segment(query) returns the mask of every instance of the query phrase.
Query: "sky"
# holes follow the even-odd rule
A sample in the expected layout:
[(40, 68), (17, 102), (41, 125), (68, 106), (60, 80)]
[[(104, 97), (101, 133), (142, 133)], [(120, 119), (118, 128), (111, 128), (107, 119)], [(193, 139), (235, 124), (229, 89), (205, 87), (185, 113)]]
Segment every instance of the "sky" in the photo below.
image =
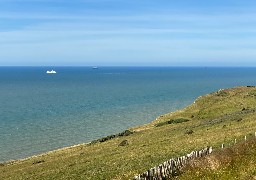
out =
[(0, 0), (0, 66), (256, 66), (256, 0), (216, 0), (212, 1), (200, 0)]

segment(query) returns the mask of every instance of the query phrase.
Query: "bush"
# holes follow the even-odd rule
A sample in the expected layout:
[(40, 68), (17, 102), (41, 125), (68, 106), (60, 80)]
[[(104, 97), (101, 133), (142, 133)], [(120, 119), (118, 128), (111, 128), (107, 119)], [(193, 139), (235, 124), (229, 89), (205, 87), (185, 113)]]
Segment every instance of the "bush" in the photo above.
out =
[(100, 142), (101, 142), (101, 143), (117, 137), (128, 136), (132, 134), (133, 134), (133, 132), (128, 130), (126, 130), (118, 134), (113, 134), (96, 140), (94, 140), (89, 144), (94, 144)]
[(161, 122), (156, 124), (155, 127), (158, 127), (163, 126), (169, 124), (168, 122), (170, 121), (164, 121), (166, 122)]
[(194, 133), (194, 131), (190, 129), (188, 130), (186, 130), (185, 134), (191, 135), (190, 134)]
[(181, 123), (189, 121), (188, 119), (180, 118), (179, 119), (171, 120), (172, 121), (172, 125), (173, 124)]
[(163, 126), (169, 124), (176, 124), (186, 122), (190, 120), (188, 119), (183, 118), (179, 118), (177, 119), (173, 119), (168, 121), (162, 122), (161, 122), (155, 125), (155, 127), (158, 127)]
[(44, 160), (36, 160), (32, 163), (35, 164), (37, 164), (45, 162)]
[(218, 96), (224, 97), (229, 95), (229, 93), (225, 91), (218, 91), (217, 93), (217, 97)]
[(120, 146), (124, 146), (129, 145), (128, 140), (124, 140), (118, 145)]

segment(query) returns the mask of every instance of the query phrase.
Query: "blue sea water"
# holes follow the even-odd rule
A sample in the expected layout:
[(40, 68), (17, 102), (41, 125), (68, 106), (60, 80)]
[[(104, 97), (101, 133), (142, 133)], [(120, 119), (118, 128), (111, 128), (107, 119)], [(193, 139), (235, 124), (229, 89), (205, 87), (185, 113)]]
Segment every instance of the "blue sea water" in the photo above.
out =
[(0, 67), (0, 162), (22, 158), (63, 147), (86, 142), (111, 134), (120, 132), (130, 127), (148, 123), (155, 119), (159, 115), (182, 108), (192, 103), (198, 96), (216, 91), (222, 88), (227, 88), (235, 86), (250, 85), (256, 85), (256, 68), (214, 68), (192, 67), (188, 68), (174, 67), (101, 67), (97, 70), (90, 67), (54, 67), (58, 74), (46, 74), (46, 71), (53, 69), (50, 67)]

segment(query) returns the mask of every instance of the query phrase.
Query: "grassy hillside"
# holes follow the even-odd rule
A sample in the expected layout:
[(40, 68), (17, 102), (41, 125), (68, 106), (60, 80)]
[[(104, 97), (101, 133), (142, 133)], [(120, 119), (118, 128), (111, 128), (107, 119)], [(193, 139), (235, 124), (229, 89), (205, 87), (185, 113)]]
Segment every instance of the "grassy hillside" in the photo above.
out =
[(204, 158), (200, 158), (192, 162), (192, 164), (183, 169), (183, 171), (179, 177), (179, 179), (185, 179), (183, 180), (192, 179), (242, 179), (247, 180), (252, 179), (256, 179), (256, 165), (255, 167), (256, 159), (256, 138), (254, 137), (253, 139), (241, 142), (237, 144), (227, 148), (221, 149), (216, 150), (215, 152), (208, 156)]
[[(256, 87), (237, 87), (235, 88), (223, 90), (200, 97), (191, 105), (184, 109), (161, 116), (151, 123), (146, 125), (129, 129), (135, 133), (128, 136), (118, 136), (104, 142), (98, 142), (91, 144), (78, 145), (73, 147), (62, 149), (26, 159), (9, 163), (4, 163), (0, 165), (0, 179), (129, 179), (140, 173), (173, 157), (179, 156), (197, 149), (200, 149), (206, 146), (220, 147), (222, 143), (228, 144), (235, 139), (241, 139), (246, 135), (253, 134), (256, 130)], [(121, 147), (120, 144), (123, 140), (128, 140)]]

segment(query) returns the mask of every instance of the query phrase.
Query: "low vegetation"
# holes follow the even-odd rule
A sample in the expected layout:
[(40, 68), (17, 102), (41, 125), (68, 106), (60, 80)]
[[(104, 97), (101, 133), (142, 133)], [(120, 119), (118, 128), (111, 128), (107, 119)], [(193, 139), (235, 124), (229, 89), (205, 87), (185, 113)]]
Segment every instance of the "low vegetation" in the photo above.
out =
[(170, 119), (172, 120), (161, 122), (154, 125), (157, 127), (158, 127), (169, 124), (174, 124), (181, 123), (189, 121), (188, 119), (180, 118), (178, 119)]
[[(246, 135), (253, 135), (256, 130), (256, 95), (255, 97), (256, 87), (239, 87), (222, 90), (200, 97), (191, 105), (184, 109), (171, 113), (166, 114), (161, 116), (151, 123), (141, 126), (129, 129), (129, 135), (113, 135), (101, 140), (97, 140), (93, 143), (79, 145), (50, 152), (26, 159), (4, 163), (0, 164), (0, 179), (131, 179), (136, 175), (141, 173), (169, 159), (212, 145), (215, 149), (220, 147), (222, 143), (228, 144), (232, 143), (235, 139), (241, 139)], [(216, 179), (220, 178), (229, 179), (229, 177), (236, 176), (240, 173), (244, 174), (241, 178), (254, 177), (256, 172), (255, 167), (255, 151), (251, 149), (256, 146), (250, 143), (240, 146), (245, 148), (243, 155), (237, 155), (236, 147), (227, 149), (212, 157), (212, 162), (215, 162), (215, 158), (219, 157), (218, 166), (213, 168), (209, 162), (206, 166), (194, 164), (192, 170), (188, 167), (187, 171), (181, 174), (178, 178), (188, 179), (193, 173), (197, 174), (192, 178), (199, 179), (197, 178), (208, 177), (205, 179)], [(246, 159), (244, 163), (239, 163), (242, 159)]]
[(125, 136), (128, 136), (134, 133), (128, 130), (126, 130), (120, 133), (111, 135), (98, 139), (91, 142), (89, 143), (92, 144), (99, 143), (100, 142), (104, 142), (114, 138)]
[(249, 179), (256, 179), (256, 168), (255, 164), (256, 160), (256, 140), (254, 136), (253, 139), (246, 141), (242, 141), (235, 145), (222, 149), (218, 149), (210, 155), (206, 157), (195, 160), (189, 165), (183, 169), (180, 175), (179, 174), (179, 179), (185, 179), (183, 180), (192, 179)]

